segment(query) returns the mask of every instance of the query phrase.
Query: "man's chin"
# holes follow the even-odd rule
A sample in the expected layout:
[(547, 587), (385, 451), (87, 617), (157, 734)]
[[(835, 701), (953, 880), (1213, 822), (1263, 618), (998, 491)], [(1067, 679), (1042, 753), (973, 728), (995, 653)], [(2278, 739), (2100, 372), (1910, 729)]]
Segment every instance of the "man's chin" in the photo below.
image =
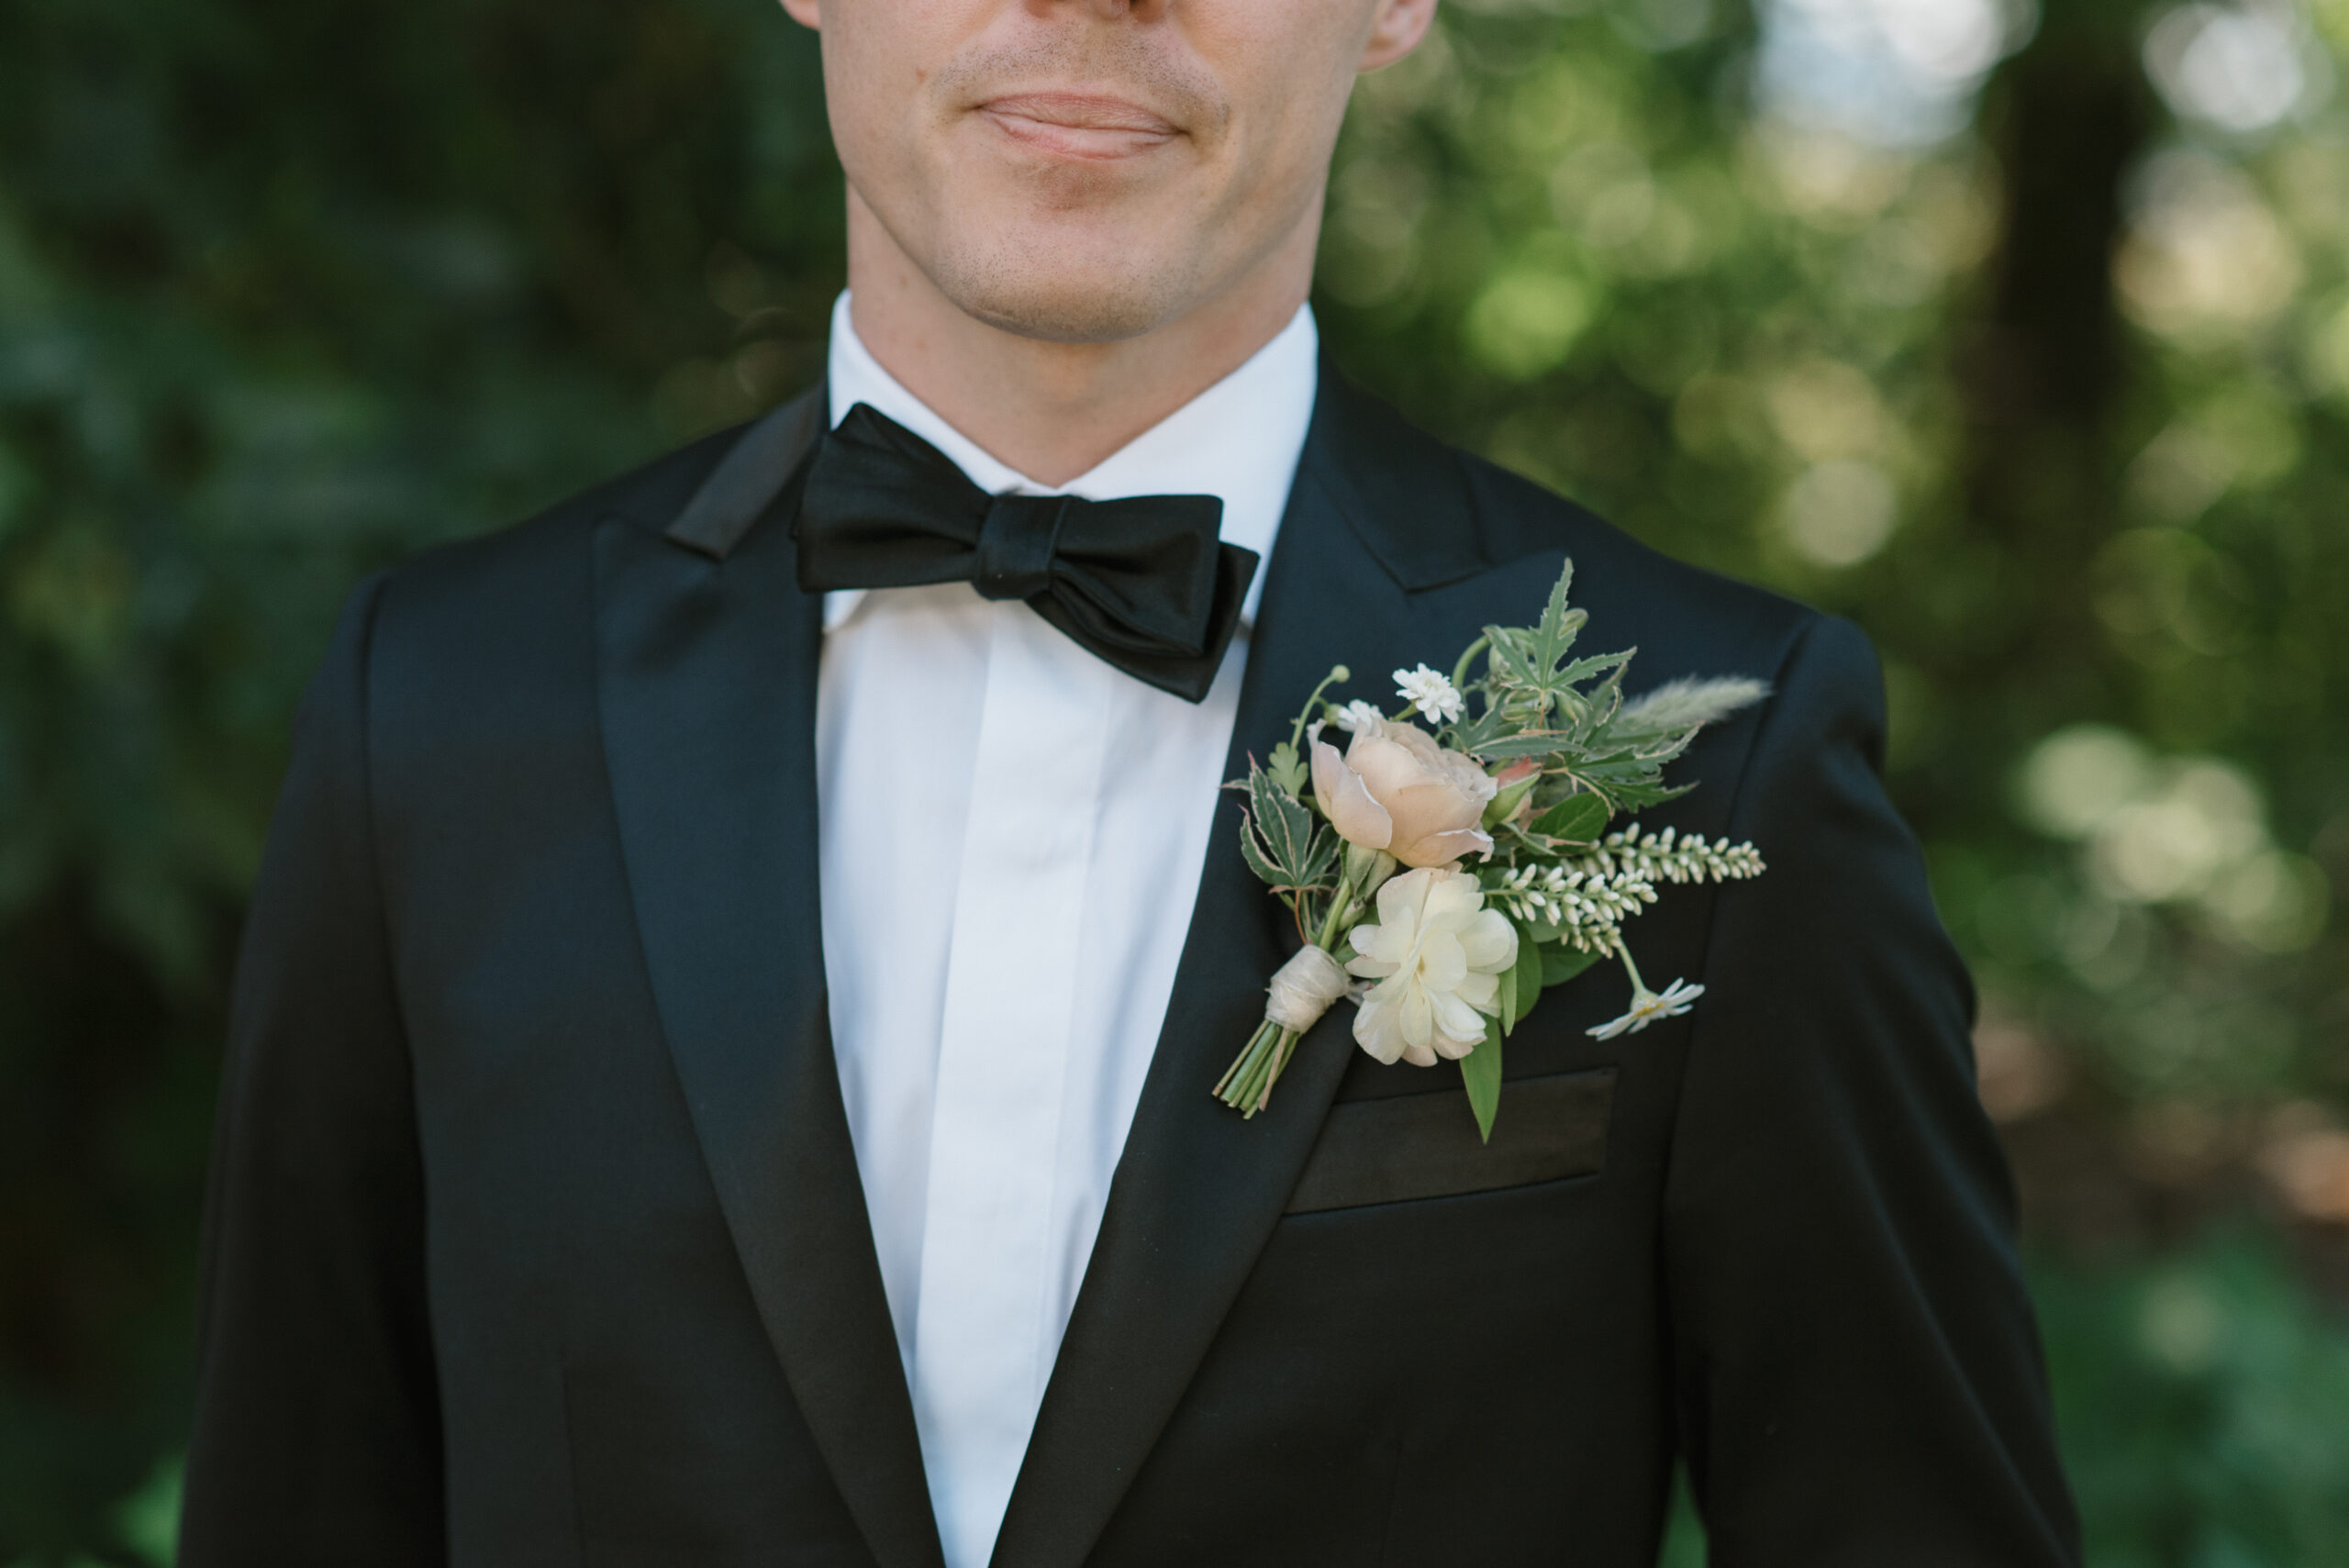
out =
[(1119, 341), (1141, 336), (1180, 315), (1191, 300), (1183, 280), (1100, 264), (1086, 265), (1051, 253), (1048, 242), (1039, 239), (1038, 248), (1023, 254), (1014, 251), (939, 268), (933, 280), (947, 298), (968, 316), (1007, 332), (1039, 340), (1068, 343)]

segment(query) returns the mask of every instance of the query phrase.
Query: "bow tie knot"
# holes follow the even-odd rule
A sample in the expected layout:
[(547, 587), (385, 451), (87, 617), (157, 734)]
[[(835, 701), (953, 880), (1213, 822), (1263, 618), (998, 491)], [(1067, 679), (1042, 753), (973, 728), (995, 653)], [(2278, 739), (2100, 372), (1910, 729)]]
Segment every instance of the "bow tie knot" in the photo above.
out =
[(978, 531), (974, 586), (981, 595), (992, 600), (1026, 600), (1052, 587), (1053, 561), (1073, 496), (1005, 495), (991, 497)]
[(1222, 503), (1208, 495), (1156, 495), (1094, 501), (1071, 495), (986, 495), (934, 447), (862, 403), (820, 444), (794, 526), (799, 583), (804, 591), (906, 586), (966, 580), (988, 600), (1019, 600), (1086, 650), (1136, 678), (1195, 703), (1207, 695), (1238, 621), (1240, 606), (1258, 558), (1252, 551), (1218, 540)]

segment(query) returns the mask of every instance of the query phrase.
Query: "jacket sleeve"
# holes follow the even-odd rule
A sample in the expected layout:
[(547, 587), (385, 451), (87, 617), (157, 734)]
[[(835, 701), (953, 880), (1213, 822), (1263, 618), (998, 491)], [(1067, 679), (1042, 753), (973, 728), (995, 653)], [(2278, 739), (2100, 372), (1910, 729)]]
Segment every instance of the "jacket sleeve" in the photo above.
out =
[(425, 1291), (424, 1191), (410, 1069), (390, 966), (370, 816), (366, 723), (367, 647), (381, 579), (355, 592), (296, 722), (293, 753), (244, 932), (209, 1181), (200, 1291), (197, 1394), (178, 1559), (184, 1568), (321, 1565), (410, 1568), (445, 1561), (440, 1419)]
[(1881, 789), (1882, 695), (1875, 655), (1855, 628), (1821, 618), (1801, 634), (1768, 706), (1735, 803), (1732, 839), (1753, 839), (1769, 865), (1760, 880), (1724, 890), (1717, 906), (1670, 1157), (1664, 1216), (1680, 1439), (1716, 1568), (2048, 1568), (2079, 1562), (2076, 1518), (2054, 1449), (2040, 1347), (2013, 1241), (2014, 1197), (2001, 1151), (1977, 1099), (1970, 1048), (1972, 984), (1936, 917), (1916, 844)]

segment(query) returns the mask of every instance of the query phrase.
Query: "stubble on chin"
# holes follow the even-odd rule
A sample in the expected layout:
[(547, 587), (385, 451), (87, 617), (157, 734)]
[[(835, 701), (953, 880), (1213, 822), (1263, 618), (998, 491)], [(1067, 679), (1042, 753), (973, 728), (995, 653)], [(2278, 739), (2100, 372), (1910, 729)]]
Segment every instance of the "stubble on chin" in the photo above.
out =
[(932, 258), (927, 270), (939, 291), (963, 312), (995, 328), (1029, 339), (1063, 343), (1115, 342), (1141, 336), (1181, 315), (1194, 300), (1197, 266), (1191, 258), (1156, 257), (1154, 265), (1111, 269), (1088, 264), (1056, 250), (1048, 240), (1028, 246), (991, 246), (966, 253), (952, 246)]
[[(1164, 204), (1186, 199), (1172, 171), (1138, 179), (1122, 170), (1062, 166), (1023, 170), (1007, 154), (987, 198), (968, 202), (952, 191), (937, 191), (929, 244), (907, 251), (947, 299), (974, 318), (1019, 336), (1052, 342), (1112, 342), (1141, 336), (1184, 313), (1195, 301), (1209, 236), (1180, 222), (1169, 222)], [(950, 120), (1007, 93), (1071, 83), (1131, 97), (1183, 128), (1180, 164), (1220, 139), (1230, 113), (1218, 83), (1193, 65), (1123, 29), (1078, 32), (1063, 29), (1015, 47), (974, 50), (941, 69), (933, 92)]]

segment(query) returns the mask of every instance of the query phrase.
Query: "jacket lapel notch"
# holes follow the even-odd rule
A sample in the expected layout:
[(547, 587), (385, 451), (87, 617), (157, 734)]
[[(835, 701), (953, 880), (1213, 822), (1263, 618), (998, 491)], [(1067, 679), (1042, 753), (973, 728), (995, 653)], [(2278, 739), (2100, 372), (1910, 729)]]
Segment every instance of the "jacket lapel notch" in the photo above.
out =
[(739, 545), (788, 483), (825, 432), (829, 409), (826, 383), (819, 383), (744, 428), (677, 516), (662, 531), (664, 537), (715, 560), (724, 561)]
[(1492, 564), (1483, 546), (1473, 487), (1461, 455), (1347, 380), (1324, 354), (1320, 369), (1320, 392), (1298, 481), (1318, 483), (1359, 543), (1401, 589), (1413, 594), (1459, 582), (1483, 572)]
[(597, 680), (607, 762), (625, 866), (654, 997), (706, 1162), (760, 1314), (802, 1412), (852, 1513), (883, 1568), (938, 1568), (941, 1561), (907, 1390), (874, 1250), (829, 1037), (818, 903), (813, 705), (821, 635), (820, 598), (800, 593), (783, 506), (795, 462), (775, 423), (805, 399), (746, 431), (666, 533), (614, 517), (596, 534)]

